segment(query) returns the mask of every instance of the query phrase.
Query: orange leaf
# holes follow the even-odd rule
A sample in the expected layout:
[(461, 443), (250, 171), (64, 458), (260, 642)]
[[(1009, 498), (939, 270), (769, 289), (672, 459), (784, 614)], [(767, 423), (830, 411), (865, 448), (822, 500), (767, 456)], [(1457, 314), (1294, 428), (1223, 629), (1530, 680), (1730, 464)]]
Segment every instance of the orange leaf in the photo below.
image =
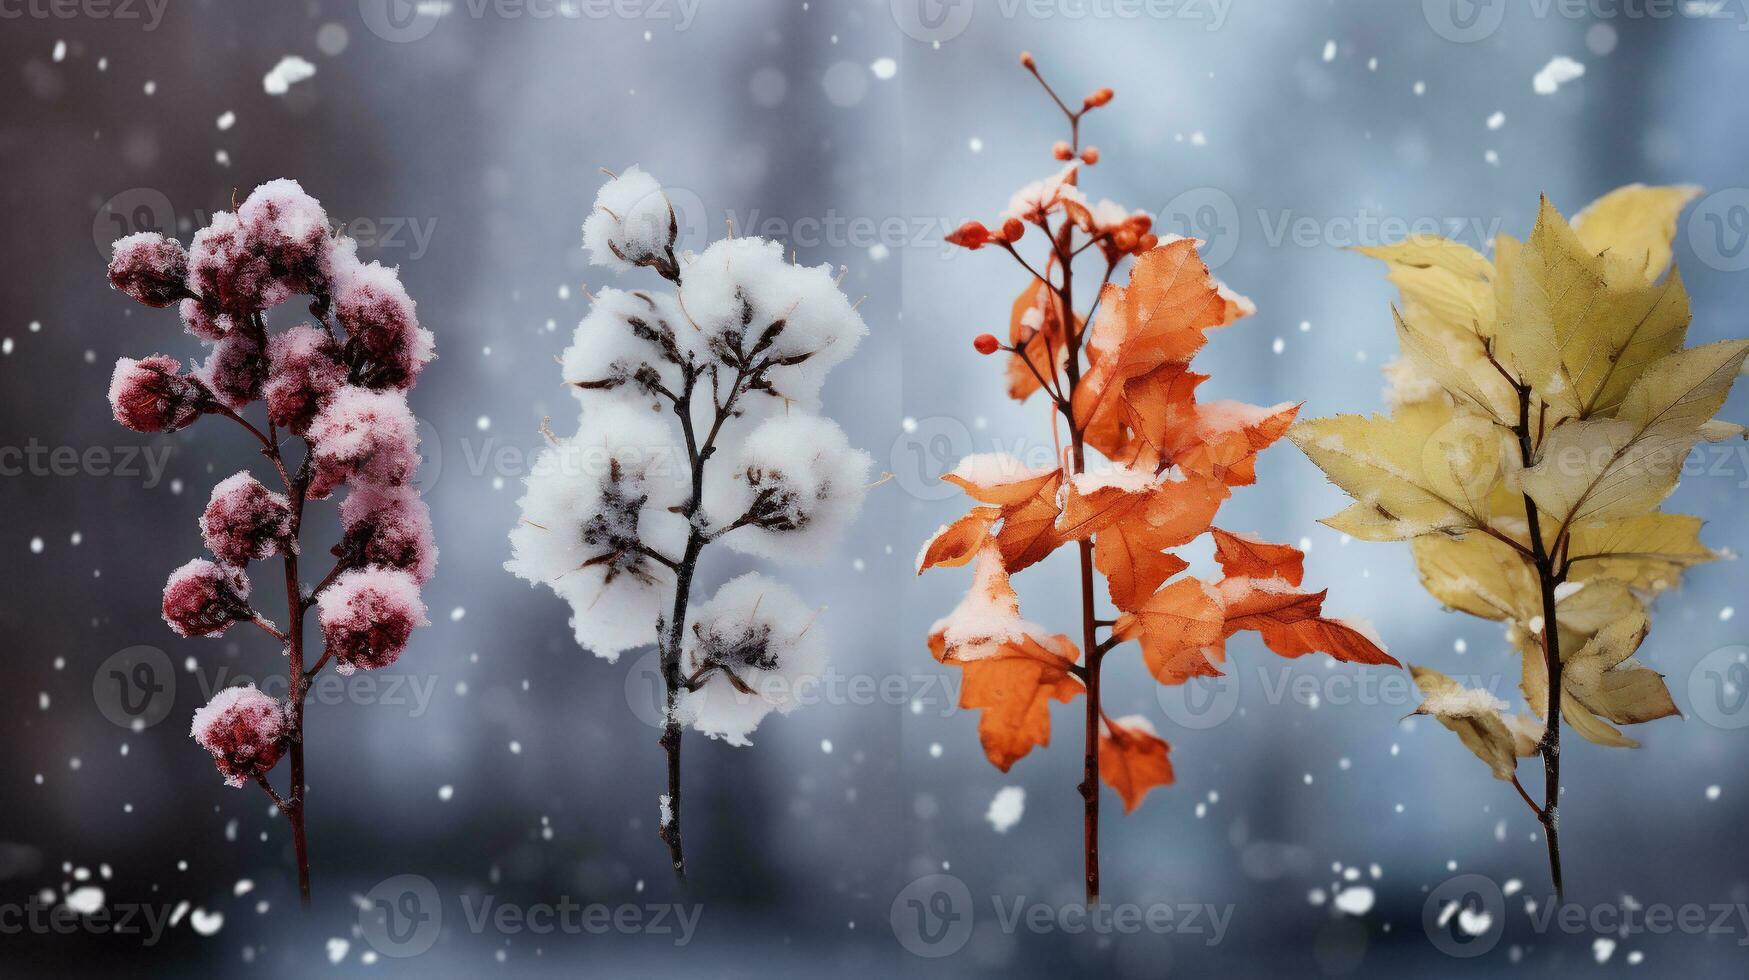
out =
[(1029, 499), (1017, 504), (1004, 507), (1002, 525), (996, 539), (1008, 572), (1017, 572), (1043, 559), (1064, 542), (1056, 530), (1059, 511), (1057, 499), (1063, 472), (1057, 470), (1048, 475)]
[(1340, 661), (1373, 665), (1401, 666), (1399, 662), (1388, 654), (1369, 631), (1338, 619), (1320, 617), (1280, 626), (1270, 624), (1260, 630), (1263, 641), (1271, 650), (1285, 657), (1296, 657), (1313, 652), (1323, 652)]
[(1226, 400), (1197, 406), (1197, 424), (1183, 429), (1184, 437), (1172, 444), (1170, 458), (1186, 471), (1223, 480), (1227, 484), (1237, 486), (1255, 483), (1255, 460), (1257, 453), (1282, 438), (1298, 414), (1299, 405), (1290, 403), (1264, 408)]
[(1029, 468), (1018, 458), (1005, 453), (988, 453), (964, 457), (952, 472), (943, 475), (942, 479), (960, 486), (970, 497), (982, 503), (1005, 507), (1024, 504), (1036, 496), (1041, 488), (1061, 478), (1061, 470), (1042, 471)]
[[(1048, 746), (1050, 735), (1049, 703), (1053, 700), (1068, 703), (1084, 689), (1070, 671), (1072, 660), (1030, 639), (1008, 647), (999, 655), (964, 662), (960, 707), (983, 710), (979, 722), (980, 741), (989, 760), (1004, 773), (1035, 746)], [(1073, 653), (1073, 645), (1063, 636), (1052, 641), (1061, 650)]]
[(1215, 556), (1227, 577), (1280, 578), (1295, 586), (1302, 582), (1304, 553), (1290, 546), (1267, 543), (1252, 537), (1235, 534), (1216, 528), (1211, 529), (1216, 548)]
[(1322, 605), (1326, 592), (1300, 593), (1280, 579), (1228, 578), (1217, 588), (1224, 602), (1226, 619), (1224, 630), (1226, 636), (1245, 629), (1258, 631), (1267, 647), (1282, 656), (1297, 657), (1312, 652), (1323, 652), (1339, 660), (1357, 663), (1399, 665), (1378, 643), (1358, 626), (1322, 616)]
[(1153, 594), (1165, 581), (1188, 567), (1189, 563), (1152, 545), (1146, 532), (1139, 525), (1119, 523), (1100, 531), (1095, 539), (1094, 558), (1096, 567), (1106, 576), (1109, 593), (1113, 602), (1120, 610), (1131, 611)]
[(988, 539), (990, 529), (1001, 516), (1000, 507), (977, 507), (958, 520), (939, 529), (926, 544), (920, 554), (917, 566), (918, 575), (932, 567), (956, 567), (970, 562), (978, 553)]
[[(1230, 491), (1216, 480), (1171, 480), (1151, 486), (1138, 506), (1127, 509), (1120, 519), (1098, 526), (1095, 547), (1095, 564), (1106, 575), (1113, 602), (1123, 611), (1133, 611), (1146, 600), (1163, 582), (1186, 567), (1186, 562), (1162, 550), (1182, 546), (1203, 533)], [(1072, 494), (1063, 519), (1068, 521), (1077, 507)]]
[[(1010, 343), (1024, 351), (1026, 362), (1016, 355), (1009, 355), (1007, 368), (1008, 392), (1012, 399), (1024, 401), (1041, 388), (1039, 377), (1050, 379), (1057, 373), (1058, 363), (1066, 352), (1067, 344), (1059, 296), (1039, 279), (1033, 278), (1012, 304), (1010, 327)], [(1082, 320), (1075, 317), (1076, 330), (1080, 329)]]
[(951, 614), (935, 623), (928, 639), (932, 653), (938, 661), (952, 663), (998, 655), (1008, 646), (1043, 632), (1020, 616), (1018, 597), (1011, 584), (996, 544), (987, 537), (978, 552), (972, 587)]
[(1194, 390), (1209, 377), (1192, 372), (1182, 363), (1167, 363), (1135, 377), (1125, 383), (1123, 404), (1127, 412), (1128, 424), (1139, 438), (1154, 450), (1155, 458), (1171, 461), (1181, 446), (1176, 434), (1190, 431), (1198, 421)]
[(1146, 793), (1156, 786), (1170, 785), (1175, 778), (1169, 759), (1170, 746), (1155, 734), (1144, 716), (1132, 716), (1116, 721), (1107, 721), (1102, 728), (1099, 740), (1099, 763), (1101, 780), (1121, 794), (1126, 815), (1138, 807)]
[(1221, 640), (1224, 618), (1221, 606), (1200, 580), (1192, 578), (1173, 582), (1152, 595), (1134, 611), (1121, 615), (1114, 628), (1114, 635), (1126, 640), (1134, 639), (1140, 641), (1144, 661), (1153, 676), (1161, 683), (1176, 684), (1195, 676), (1219, 676), (1219, 672), (1210, 662), (1202, 650)]

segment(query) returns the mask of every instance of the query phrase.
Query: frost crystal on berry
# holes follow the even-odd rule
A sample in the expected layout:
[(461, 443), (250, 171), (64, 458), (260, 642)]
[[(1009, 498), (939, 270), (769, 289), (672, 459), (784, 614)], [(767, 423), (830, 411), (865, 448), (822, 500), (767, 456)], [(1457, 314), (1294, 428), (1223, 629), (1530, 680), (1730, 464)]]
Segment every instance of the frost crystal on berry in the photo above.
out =
[(251, 251), (261, 257), (274, 284), (287, 293), (322, 294), (326, 292), (331, 272), (332, 235), (326, 214), (319, 203), (294, 180), (278, 179), (258, 186), (238, 209), (237, 216)]
[(267, 774), (282, 756), (288, 742), (289, 728), (283, 703), (250, 685), (222, 689), (194, 714), (190, 733), (197, 743), (211, 754), (227, 785), (234, 787)]
[(338, 671), (347, 675), (358, 669), (376, 669), (392, 665), (401, 655), (414, 628), (427, 624), (426, 608), (420, 597), (418, 584), (407, 571), (372, 567), (342, 573), (317, 599), (318, 616), (325, 642), (333, 649)]
[(429, 580), (435, 569), (437, 556), (429, 509), (412, 487), (387, 488), (362, 484), (353, 487), (341, 504), (341, 520), (346, 535), (334, 552), (344, 560), (405, 570), (421, 585)]
[(291, 541), (291, 513), (287, 498), (281, 494), (272, 492), (245, 470), (233, 475), (214, 487), (211, 498), (200, 520), (203, 542), (216, 558), (228, 565), (239, 566), (285, 552)]
[(187, 254), (180, 243), (154, 232), (142, 232), (116, 240), (108, 273), (112, 286), (142, 304), (157, 308), (167, 307), (186, 295)]
[(360, 384), (372, 388), (410, 388), (421, 370), (433, 357), (433, 335), (418, 325), (414, 303), (400, 281), (397, 269), (375, 262), (361, 264), (353, 263), (335, 278), (334, 315), (347, 332), (347, 357)]
[(108, 397), (115, 419), (125, 427), (141, 432), (172, 432), (193, 422), (203, 412), (204, 394), (198, 382), (178, 374), (179, 364), (174, 358), (159, 354), (136, 360), (125, 357), (118, 359), (109, 388)]
[(308, 325), (298, 325), (272, 336), (268, 344), (267, 378), (263, 391), (270, 420), (297, 433), (303, 433), (320, 408), (323, 400), (346, 384), (347, 370), (341, 359), (340, 347), (324, 330)]
[(313, 498), (322, 499), (343, 482), (358, 481), (388, 486), (402, 485), (418, 466), (416, 422), (401, 391), (375, 391), (347, 385), (333, 394), (309, 425), (314, 470), (309, 493)]
[(205, 559), (193, 559), (169, 575), (164, 591), (162, 609), (164, 619), (177, 634), (186, 637), (221, 635), (232, 623), (250, 618), (252, 614), (248, 601), (250, 582), (242, 569), (218, 564)]
[(217, 401), (229, 408), (240, 409), (261, 396), (267, 372), (266, 356), (257, 337), (245, 331), (232, 331), (216, 343), (196, 375)]

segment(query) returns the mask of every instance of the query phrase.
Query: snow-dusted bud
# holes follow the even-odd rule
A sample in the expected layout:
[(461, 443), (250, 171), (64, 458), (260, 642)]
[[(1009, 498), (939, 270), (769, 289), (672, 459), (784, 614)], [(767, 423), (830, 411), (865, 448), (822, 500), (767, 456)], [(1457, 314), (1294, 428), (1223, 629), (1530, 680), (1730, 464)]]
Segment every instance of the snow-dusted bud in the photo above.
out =
[(384, 488), (366, 484), (353, 487), (340, 506), (344, 538), (333, 551), (336, 556), (363, 565), (375, 565), (407, 571), (420, 584), (427, 582), (435, 570), (437, 555), (429, 509), (412, 487)]
[(398, 270), (375, 262), (362, 264), (350, 263), (336, 276), (333, 301), (335, 316), (347, 334), (346, 357), (359, 384), (371, 388), (411, 388), (419, 372), (433, 357), (433, 335), (418, 325), (414, 303), (400, 281)]
[(174, 431), (193, 422), (204, 410), (206, 399), (200, 385), (189, 378), (178, 374), (179, 363), (171, 356), (159, 354), (136, 360), (125, 357), (118, 359), (107, 396), (116, 420), (128, 428), (142, 432)]
[(265, 260), (271, 280), (286, 294), (323, 294), (327, 292), (331, 269), (332, 232), (322, 206), (293, 179), (277, 179), (257, 187), (237, 210), (237, 218), (244, 231), (251, 252)]
[(269, 337), (267, 378), (263, 391), (269, 417), (274, 423), (298, 434), (305, 432), (324, 400), (346, 384), (347, 370), (341, 359), (341, 347), (322, 329), (305, 324), (292, 327)]
[(703, 686), (684, 695), (679, 710), (701, 732), (736, 745), (749, 745), (747, 737), (772, 710), (787, 714), (798, 705), (808, 686), (817, 683), (828, 656), (821, 631), (814, 621), (818, 611), (807, 606), (787, 587), (754, 572), (726, 582), (711, 600), (698, 609), (683, 655), (683, 674), (703, 678)]
[(850, 356), (868, 329), (841, 290), (830, 266), (806, 267), (789, 263), (780, 244), (756, 238), (718, 240), (682, 269), (681, 303), (696, 328), (679, 332), (684, 341), (697, 347), (702, 358), (716, 361), (727, 369), (729, 378), (744, 372), (751, 392), (774, 395), (766, 402), (775, 405), (783, 398), (809, 409), (816, 407), (821, 384), (829, 370)]
[(167, 307), (187, 295), (186, 279), (188, 266), (187, 253), (180, 243), (154, 232), (142, 232), (116, 240), (108, 273), (112, 286), (143, 305), (158, 308)]
[(592, 263), (624, 272), (639, 266), (650, 266), (670, 278), (675, 267), (674, 246), (678, 231), (677, 218), (658, 181), (635, 165), (601, 186), (593, 208), (583, 227), (584, 244)]
[(578, 325), (571, 344), (561, 357), (563, 376), (584, 406), (604, 400), (625, 399), (656, 403), (661, 391), (682, 394), (683, 365), (692, 356), (683, 349), (679, 331), (692, 329), (670, 293), (625, 292), (609, 288), (597, 294), (586, 317)]
[(514, 555), (505, 568), (533, 584), (546, 585), (572, 605), (572, 624), (578, 643), (611, 662), (623, 650), (650, 642), (674, 580), (672, 572), (649, 554), (649, 549), (673, 558), (683, 552), (687, 523), (672, 510), (685, 502), (690, 480), (687, 464), (668, 423), (644, 408), (610, 403), (594, 407), (584, 415), (579, 433), (544, 449), (535, 460), (519, 504), (522, 518), (510, 535)]
[(246, 230), (235, 213), (222, 211), (214, 214), (209, 224), (195, 233), (189, 252), (188, 286), (200, 296), (200, 307), (209, 318), (221, 315), (244, 317), (279, 304), (289, 297), (290, 291), (276, 278), (266, 257), (252, 247)]
[(225, 688), (215, 693), (209, 702), (194, 713), (190, 733), (197, 743), (211, 754), (227, 785), (237, 787), (269, 773), (285, 751), (291, 734), (284, 706), (280, 701), (250, 685)]
[(247, 472), (238, 472), (215, 486), (208, 504), (200, 519), (203, 541), (210, 552), (224, 564), (238, 566), (284, 553), (292, 541), (292, 518), (288, 500), (284, 495), (272, 492)]
[(426, 608), (420, 597), (418, 584), (409, 573), (395, 569), (372, 567), (345, 572), (317, 597), (318, 617), (325, 641), (333, 650), (339, 673), (349, 674), (358, 669), (378, 669), (392, 665), (402, 653), (414, 629), (427, 624)]
[(218, 402), (232, 409), (240, 409), (261, 397), (267, 372), (266, 354), (256, 336), (246, 331), (232, 331), (216, 343), (196, 375)]
[(325, 498), (340, 484), (354, 480), (384, 486), (399, 486), (411, 476), (418, 464), (416, 421), (406, 402), (405, 395), (398, 391), (375, 391), (347, 385), (334, 392), (311, 422), (307, 434), (312, 443), (313, 473), (308, 495), (317, 499)]
[(178, 635), (186, 637), (221, 635), (232, 623), (252, 618), (252, 612), (248, 602), (250, 583), (242, 569), (221, 565), (205, 559), (194, 559), (174, 571), (168, 578), (163, 597), (162, 616)]
[(830, 419), (798, 413), (766, 419), (749, 433), (732, 468), (708, 482), (705, 512), (715, 528), (736, 527), (723, 538), (723, 544), (741, 552), (776, 560), (819, 561), (860, 511), (873, 462), (867, 453), (851, 448), (843, 431)]
[(216, 307), (210, 307), (205, 300), (188, 298), (179, 303), (178, 310), (186, 330), (191, 334), (203, 340), (218, 341), (233, 330), (235, 323), (229, 315), (217, 311)]

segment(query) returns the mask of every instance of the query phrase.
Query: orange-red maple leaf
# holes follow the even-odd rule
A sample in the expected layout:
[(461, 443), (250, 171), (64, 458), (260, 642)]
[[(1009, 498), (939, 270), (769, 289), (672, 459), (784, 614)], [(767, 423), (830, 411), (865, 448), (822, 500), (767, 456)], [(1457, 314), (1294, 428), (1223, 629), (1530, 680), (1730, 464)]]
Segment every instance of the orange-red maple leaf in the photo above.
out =
[(925, 545), (920, 553), (917, 565), (918, 574), (932, 567), (956, 567), (970, 562), (978, 553), (988, 539), (990, 529), (1001, 516), (1002, 510), (996, 507), (977, 507), (961, 518), (939, 529)]
[(1130, 716), (1116, 721), (1106, 720), (1102, 726), (1098, 749), (1101, 780), (1120, 793), (1126, 815), (1137, 808), (1148, 791), (1157, 786), (1171, 785), (1175, 776), (1169, 759), (1170, 745), (1157, 736), (1145, 716)]
[(1295, 586), (1302, 582), (1304, 553), (1293, 547), (1265, 542), (1250, 536), (1235, 534), (1216, 528), (1210, 528), (1216, 549), (1215, 557), (1227, 577), (1280, 578)]
[(1066, 637), (1052, 637), (1056, 652), (1031, 639), (1004, 647), (998, 655), (963, 662), (963, 683), (959, 705), (968, 709), (982, 709), (979, 725), (980, 741), (988, 759), (1004, 773), (1035, 746), (1048, 746), (1050, 735), (1049, 703), (1053, 700), (1067, 703), (1084, 690), (1080, 681), (1070, 672), (1075, 648)]
[(1152, 675), (1162, 683), (1177, 684), (1196, 676), (1218, 676), (1219, 672), (1207, 659), (1203, 649), (1221, 641), (1225, 621), (1221, 605), (1200, 580), (1189, 578), (1172, 582), (1149, 597), (1134, 610), (1120, 616), (1114, 628), (1114, 634), (1122, 639), (1140, 641), (1144, 661)]

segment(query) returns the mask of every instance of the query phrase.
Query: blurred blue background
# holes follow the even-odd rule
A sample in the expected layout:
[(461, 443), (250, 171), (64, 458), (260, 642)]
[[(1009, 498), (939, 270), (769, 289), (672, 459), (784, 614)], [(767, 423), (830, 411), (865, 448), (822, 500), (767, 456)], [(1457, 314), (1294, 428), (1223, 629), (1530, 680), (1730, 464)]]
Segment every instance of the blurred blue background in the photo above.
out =
[[(1709, 680), (1744, 636), (1735, 566), (1706, 566), (1660, 603), (1643, 659), (1665, 674), (1686, 717), (1646, 725), (1635, 753), (1568, 742), (1562, 830), (1570, 898), (1598, 916), (1577, 930), (1537, 929), (1524, 901), (1548, 905), (1544, 854), (1529, 813), (1442, 729), (1400, 720), (1415, 706), (1400, 678), (1273, 658), (1252, 638), (1232, 643), (1235, 686), (1213, 706), (1163, 697), (1127, 651), (1107, 661), (1107, 710), (1149, 715), (1173, 746), (1177, 780), (1127, 818), (1106, 794), (1104, 897), (1133, 907), (1216, 908), (1223, 930), (1078, 935), (1004, 923), (999, 907), (1072, 908), (1080, 896), (1079, 704), (1055, 708), (1056, 741), (1000, 774), (922, 640), (968, 582), (963, 569), (911, 576), (917, 546), (966, 505), (933, 479), (965, 452), (1049, 445), (1043, 404), (1013, 405), (969, 339), (1004, 324), (1022, 274), (1000, 252), (955, 253), (938, 240), (963, 219), (994, 219), (1015, 187), (1051, 172), (1063, 120), (1016, 63), (1025, 48), (1068, 99), (1109, 84), (1118, 96), (1083, 127), (1104, 158), (1082, 185), (1206, 240), (1219, 275), (1260, 307), (1201, 355), (1205, 397), (1306, 402), (1308, 414), (1381, 409), (1392, 293), (1376, 264), (1344, 251), (1434, 223), (1471, 245), (1528, 230), (1540, 192), (1569, 213), (1623, 182), (1699, 183), (1712, 192), (1684, 218), (1676, 255), (1694, 300), (1693, 343), (1744, 334), (1748, 133), (1734, 93), (1749, 82), (1742, 10), (1632, 17), (1624, 7), (1486, 3), (797, 0), (782, 2), (163, 2), (0, 6), (0, 190), (8, 216), (0, 291), (0, 446), (112, 450), (109, 466), (12, 465), (0, 481), (5, 711), (0, 712), (0, 948), (7, 973), (558, 975), (1234, 974), (1741, 973), (1749, 921), (1680, 935), (1619, 934), (1610, 910), (1749, 903), (1741, 722)], [(897, 478), (872, 494), (860, 525), (823, 567), (775, 570), (827, 611), (837, 679), (819, 703), (763, 724), (749, 750), (687, 739), (688, 885), (673, 883), (654, 829), (663, 767), (650, 718), (650, 666), (632, 654), (609, 666), (573, 646), (563, 603), (501, 571), (522, 474), (542, 417), (575, 426), (554, 359), (607, 273), (586, 266), (578, 231), (601, 176), (635, 161), (668, 183), (695, 248), (724, 227), (789, 240), (803, 261), (844, 264), (871, 337), (827, 385), (827, 410)], [(250, 634), (179, 641), (157, 617), (162, 578), (200, 549), (194, 523), (211, 485), (251, 460), (243, 437), (209, 422), (168, 437), (137, 436), (111, 422), (102, 394), (117, 355), (200, 353), (170, 314), (135, 307), (103, 284), (108, 240), (147, 227), (189, 237), (212, 212), (275, 176), (294, 176), (408, 285), (440, 354), (414, 393), (443, 560), (426, 594), (434, 622), (375, 688), (352, 684), (310, 709), (310, 827), (317, 909), (298, 915), (286, 828), (257, 793), (225, 789), (184, 731), (212, 686), (275, 674), (277, 655)], [(1331, 588), (1330, 611), (1372, 619), (1397, 655), (1516, 694), (1517, 664), (1495, 625), (1445, 613), (1419, 588), (1404, 546), (1347, 543), (1315, 523), (1342, 499), (1285, 443), (1222, 511), (1221, 526), (1309, 546), (1308, 585)], [(92, 886), (110, 909), (191, 907), (161, 938), (10, 928), (33, 895), (56, 904)], [(111, 656), (145, 644), (175, 665), (162, 718), (132, 731), (103, 684)], [(1684, 482), (1671, 508), (1709, 517), (1708, 544), (1744, 551), (1742, 456)], [(571, 935), (469, 920), (485, 898), (524, 912), (557, 902), (637, 909), (645, 926)], [(1423, 913), (1469, 873), (1505, 900), (1481, 936), (1457, 944)], [(1073, 633), (1074, 566), (1067, 554), (1017, 578), (1028, 618)], [(361, 929), (358, 902), (398, 894), (411, 873), (431, 931), (388, 937)], [(998, 789), (1024, 788), (1025, 815), (1000, 834), (985, 817)], [(699, 916), (684, 946), (649, 917), (676, 902)], [(1586, 73), (1541, 96), (1531, 79), (1561, 54)], [(316, 71), (273, 96), (262, 80), (288, 54)], [(721, 556), (703, 574), (706, 589), (748, 566)], [(319, 508), (309, 541), (333, 535), (332, 508)]]

